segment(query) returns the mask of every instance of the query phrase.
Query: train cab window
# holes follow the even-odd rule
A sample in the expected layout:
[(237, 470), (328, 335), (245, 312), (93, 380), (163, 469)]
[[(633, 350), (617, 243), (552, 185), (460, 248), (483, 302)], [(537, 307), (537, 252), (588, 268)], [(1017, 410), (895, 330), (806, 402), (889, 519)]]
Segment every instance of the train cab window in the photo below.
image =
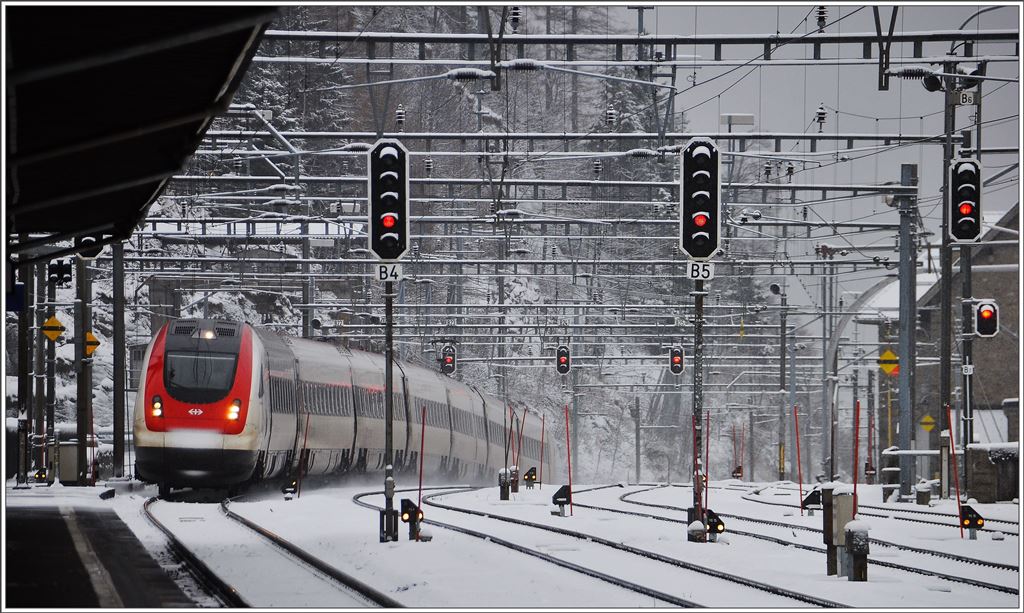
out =
[(164, 381), (169, 394), (180, 401), (204, 403), (214, 402), (225, 397), (234, 382), (237, 359), (236, 354), (199, 352), (168, 352), (165, 360)]

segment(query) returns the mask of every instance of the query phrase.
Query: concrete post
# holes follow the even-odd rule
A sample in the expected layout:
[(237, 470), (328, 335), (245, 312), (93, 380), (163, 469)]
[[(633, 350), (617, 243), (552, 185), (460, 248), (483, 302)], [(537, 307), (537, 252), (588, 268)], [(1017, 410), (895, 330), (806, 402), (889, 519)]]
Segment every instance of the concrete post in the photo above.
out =
[[(900, 227), (899, 232), (899, 359), (900, 369), (898, 374), (899, 396), (899, 448), (909, 451), (912, 447), (911, 437), (914, 425), (911, 395), (911, 376), (915, 366), (913, 362), (913, 350), (916, 340), (916, 258), (915, 239), (916, 197), (901, 196), (899, 200)], [(915, 474), (914, 457), (910, 455), (900, 455), (900, 492), (902, 497), (910, 497)], [(901, 185), (908, 186), (917, 185), (917, 165), (904, 163), (901, 167)]]

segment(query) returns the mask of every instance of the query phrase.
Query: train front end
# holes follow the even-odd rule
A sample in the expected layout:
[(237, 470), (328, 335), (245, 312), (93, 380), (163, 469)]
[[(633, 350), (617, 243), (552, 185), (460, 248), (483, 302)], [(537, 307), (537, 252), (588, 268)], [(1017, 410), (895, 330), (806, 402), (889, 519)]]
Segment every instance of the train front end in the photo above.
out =
[(263, 416), (258, 390), (261, 374), (257, 339), (250, 326), (231, 321), (183, 319), (165, 325), (148, 347), (137, 395), (134, 420), (134, 434), (137, 474), (144, 481), (159, 483), (162, 495), (172, 487), (229, 487), (246, 481), (252, 476), (258, 462)]

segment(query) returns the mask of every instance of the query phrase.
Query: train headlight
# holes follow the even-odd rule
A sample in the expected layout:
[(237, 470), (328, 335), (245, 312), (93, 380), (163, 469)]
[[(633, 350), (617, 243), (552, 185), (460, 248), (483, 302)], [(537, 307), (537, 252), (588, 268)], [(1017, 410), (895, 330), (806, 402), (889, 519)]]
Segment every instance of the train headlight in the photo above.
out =
[(160, 417), (163, 415), (162, 406), (162, 400), (159, 395), (155, 395), (152, 399), (151, 408), (151, 412), (152, 416), (156, 417)]
[(234, 399), (229, 409), (227, 416), (229, 420), (238, 420), (242, 402), (240, 399)]

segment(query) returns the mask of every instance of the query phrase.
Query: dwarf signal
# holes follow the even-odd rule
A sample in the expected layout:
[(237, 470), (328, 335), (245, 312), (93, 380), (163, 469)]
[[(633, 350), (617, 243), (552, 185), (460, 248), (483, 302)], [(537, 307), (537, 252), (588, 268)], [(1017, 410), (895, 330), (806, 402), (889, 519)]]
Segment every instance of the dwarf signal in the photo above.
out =
[(964, 528), (975, 529), (980, 529), (984, 527), (985, 519), (969, 505), (962, 505), (960, 511), (960, 518), (961, 524)]

